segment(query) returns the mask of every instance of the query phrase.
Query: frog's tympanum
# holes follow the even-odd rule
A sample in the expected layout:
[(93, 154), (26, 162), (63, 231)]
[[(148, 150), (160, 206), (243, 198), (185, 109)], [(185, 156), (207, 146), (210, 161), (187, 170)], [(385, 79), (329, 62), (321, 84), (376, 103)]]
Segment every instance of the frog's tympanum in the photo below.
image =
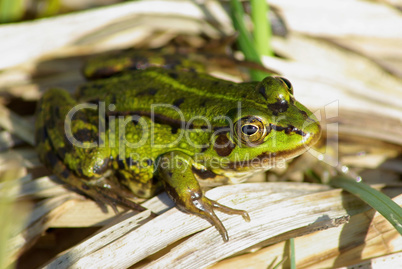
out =
[(138, 210), (144, 209), (127, 198), (127, 194), (147, 198), (164, 189), (174, 201), (179, 209), (206, 219), (217, 228), (224, 240), (228, 241), (228, 233), (213, 210), (218, 210), (228, 214), (237, 214), (249, 221), (247, 212), (227, 207), (207, 198), (202, 192), (201, 187), (242, 181), (257, 171), (267, 170), (278, 162), (293, 158), (304, 152), (319, 139), (321, 131), (318, 121), (307, 108), (294, 99), (292, 84), (283, 77), (269, 76), (259, 82), (236, 83), (216, 78), (199, 71), (199, 66), (193, 68), (185, 58), (157, 55), (151, 61), (146, 57), (137, 55), (127, 59), (121, 58), (98, 59), (89, 64), (85, 71), (86, 76), (93, 79), (79, 88), (74, 99), (66, 90), (54, 88), (45, 92), (39, 103), (37, 111), (36, 134), (37, 151), (42, 162), (64, 182), (97, 201), (114, 205), (121, 205)]

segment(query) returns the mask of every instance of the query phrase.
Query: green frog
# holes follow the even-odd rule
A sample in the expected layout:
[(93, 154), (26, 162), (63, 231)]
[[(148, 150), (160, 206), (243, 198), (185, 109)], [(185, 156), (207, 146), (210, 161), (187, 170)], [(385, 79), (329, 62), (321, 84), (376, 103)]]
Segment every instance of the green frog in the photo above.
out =
[(56, 88), (46, 91), (38, 103), (36, 126), (36, 144), (40, 160), (65, 183), (78, 191), (103, 204), (110, 204), (115, 211), (117, 205), (140, 211), (145, 209), (128, 198), (134, 196), (148, 198), (165, 189), (180, 210), (202, 217), (216, 227), (225, 242), (229, 240), (228, 234), (214, 210), (242, 216), (246, 221), (251, 220), (246, 211), (228, 207), (206, 197), (201, 189), (208, 186), (241, 182), (256, 172), (267, 170), (276, 164), (300, 155), (317, 142), (321, 134), (320, 124), (311, 112), (294, 98), (292, 85), (287, 79), (277, 76), (268, 76), (260, 82), (237, 83), (217, 78), (206, 73), (201, 64), (193, 64), (187, 57), (137, 52), (128, 56), (112, 56), (95, 59), (87, 65), (83, 73), (92, 80), (78, 88), (74, 98), (65, 90)]

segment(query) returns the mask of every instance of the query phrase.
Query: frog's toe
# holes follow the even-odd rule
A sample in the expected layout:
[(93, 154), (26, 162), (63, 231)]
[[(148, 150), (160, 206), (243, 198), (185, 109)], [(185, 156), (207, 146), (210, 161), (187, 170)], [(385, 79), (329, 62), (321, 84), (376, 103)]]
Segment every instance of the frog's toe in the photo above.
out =
[(224, 213), (232, 215), (241, 215), (246, 222), (249, 222), (250, 220), (249, 214), (245, 211), (231, 208), (218, 203), (218, 202), (205, 198), (208, 199), (210, 201), (214, 208)]
[(200, 216), (204, 218), (212, 224), (218, 231), (222, 237), (224, 241), (224, 242), (228, 242), (229, 238), (228, 233), (226, 229), (223, 225), (219, 218), (216, 215), (213, 210), (214, 206), (213, 205), (208, 198), (208, 203), (203, 205), (201, 203), (199, 204), (198, 205), (201, 212)]
[[(91, 198), (98, 202), (105, 204), (110, 205), (117, 215), (118, 211), (116, 207), (118, 205), (126, 208), (129, 209), (140, 212), (147, 210), (147, 209), (140, 205), (132, 201), (127, 199), (107, 188), (96, 186), (91, 186), (91, 189), (88, 189), (89, 192), (92, 192)], [(90, 193), (86, 192), (87, 196)]]
[(227, 214), (236, 215), (241, 215), (245, 221), (249, 222), (250, 218), (247, 212), (243, 210), (234, 209), (223, 205), (202, 195), (193, 195), (191, 200), (184, 206), (177, 203), (178, 207), (184, 211), (195, 214), (205, 219), (213, 225), (218, 231), (226, 243), (229, 239), (228, 232), (220, 220), (216, 215), (214, 211), (215, 209)]
[[(107, 212), (107, 205), (111, 207), (115, 214), (119, 213), (117, 206), (120, 206), (133, 211), (140, 212), (147, 210), (147, 209), (140, 205), (118, 194), (107, 188), (89, 184), (81, 183), (80, 187), (79, 187), (78, 191), (96, 202), (104, 212)], [(72, 185), (70, 181), (68, 185)], [(157, 216), (153, 213), (152, 214), (153, 216)]]

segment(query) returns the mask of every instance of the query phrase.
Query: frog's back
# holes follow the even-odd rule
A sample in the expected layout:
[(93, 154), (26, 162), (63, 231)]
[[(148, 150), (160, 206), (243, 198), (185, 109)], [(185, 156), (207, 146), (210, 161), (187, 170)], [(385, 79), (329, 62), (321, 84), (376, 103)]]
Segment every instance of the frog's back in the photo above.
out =
[(152, 67), (144, 70), (129, 71), (107, 79), (102, 79), (90, 82), (81, 87), (78, 92), (81, 101), (104, 101), (107, 109), (110, 104), (117, 105), (109, 114), (137, 114), (145, 116), (153, 113), (157, 116), (163, 114), (166, 120), (177, 121), (187, 121), (191, 119), (195, 126), (205, 124), (206, 120), (215, 126), (227, 125), (226, 121), (216, 116), (225, 116), (229, 109), (237, 108), (240, 101), (242, 106), (264, 107), (263, 100), (256, 90), (257, 82), (241, 83), (236, 83), (219, 79), (206, 74), (194, 72), (170, 70), (156, 67)]

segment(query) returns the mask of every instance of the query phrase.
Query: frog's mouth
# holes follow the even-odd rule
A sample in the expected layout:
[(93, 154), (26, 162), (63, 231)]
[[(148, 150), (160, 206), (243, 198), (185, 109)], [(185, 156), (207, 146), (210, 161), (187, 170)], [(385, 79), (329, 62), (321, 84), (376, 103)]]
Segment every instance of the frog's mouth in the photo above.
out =
[[(232, 162), (228, 163), (226, 167), (222, 170), (222, 174), (233, 173), (233, 172), (241, 174), (249, 171), (253, 171), (257, 172), (258, 170), (265, 171), (275, 166), (284, 165), (287, 160), (294, 158), (304, 153), (310, 149), (313, 145), (317, 143), (321, 136), (321, 128), (319, 124), (318, 127), (319, 129), (317, 133), (305, 133), (303, 143), (297, 147), (292, 149), (275, 152), (266, 152), (262, 153), (250, 160)], [(227, 176), (231, 177), (230, 175)]]

